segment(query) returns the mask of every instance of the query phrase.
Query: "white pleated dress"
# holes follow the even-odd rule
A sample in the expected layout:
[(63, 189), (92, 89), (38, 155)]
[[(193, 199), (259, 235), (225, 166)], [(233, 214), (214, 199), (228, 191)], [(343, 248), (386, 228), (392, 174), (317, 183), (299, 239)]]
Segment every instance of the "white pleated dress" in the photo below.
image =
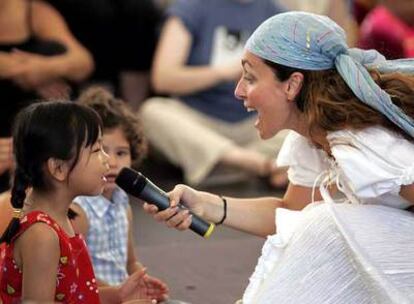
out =
[[(344, 130), (330, 133), (328, 139), (333, 157), (329, 158), (323, 151), (315, 149), (305, 138), (293, 132), (288, 135), (278, 157), (278, 165), (289, 166), (289, 181), (296, 185), (311, 187), (319, 186), (324, 201), (310, 204), (302, 211), (293, 211), (281, 208), (276, 209), (277, 234), (268, 237), (263, 247), (261, 256), (243, 296), (243, 304), (266, 304), (299, 303), (303, 304), (340, 303), (414, 303), (414, 213), (403, 210), (411, 204), (399, 195), (400, 187), (414, 183), (414, 144), (384, 128), (374, 127), (359, 131)], [(334, 182), (343, 196), (332, 198), (327, 190), (327, 185)]]

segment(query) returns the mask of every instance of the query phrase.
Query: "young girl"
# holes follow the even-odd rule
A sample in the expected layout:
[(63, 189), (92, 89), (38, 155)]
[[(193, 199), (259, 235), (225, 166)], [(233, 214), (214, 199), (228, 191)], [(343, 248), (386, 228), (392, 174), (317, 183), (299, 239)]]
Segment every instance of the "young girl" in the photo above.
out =
[[(145, 155), (147, 147), (138, 118), (132, 112), (123, 101), (115, 99), (113, 95), (103, 88), (95, 87), (87, 90), (79, 97), (79, 102), (93, 108), (99, 115), (103, 122), (103, 131), (102, 142), (104, 151), (109, 156), (108, 160), (109, 168), (105, 175), (107, 181), (103, 193), (97, 196), (83, 196), (77, 197), (72, 207), (78, 215), (73, 221), (75, 230), (86, 237), (86, 241), (92, 260), (95, 273), (100, 286), (118, 285), (133, 273), (142, 271), (143, 267), (138, 261), (134, 251), (135, 246), (132, 231), (132, 212), (127, 194), (115, 184), (115, 178), (123, 167), (138, 166)], [(157, 300), (166, 300), (168, 290), (166, 285), (158, 279), (147, 276), (158, 288)]]
[(146, 281), (144, 271), (139, 272), (118, 287), (98, 289), (88, 253), (84, 241), (80, 235), (75, 234), (68, 216), (71, 202), (77, 195), (97, 195), (101, 193), (105, 185), (108, 169), (108, 155), (102, 150), (101, 133), (102, 128), (100, 118), (92, 109), (70, 102), (49, 102), (31, 105), (18, 114), (14, 131), (14, 153), (16, 161), (16, 168), (12, 193), (13, 219), (1, 238), (0, 243), (6, 243), (6, 248), (3, 254), (4, 260), (1, 266), (0, 296), (4, 304), (21, 301), (75, 303), (118, 303), (133, 299), (150, 299), (152, 295), (152, 285)]

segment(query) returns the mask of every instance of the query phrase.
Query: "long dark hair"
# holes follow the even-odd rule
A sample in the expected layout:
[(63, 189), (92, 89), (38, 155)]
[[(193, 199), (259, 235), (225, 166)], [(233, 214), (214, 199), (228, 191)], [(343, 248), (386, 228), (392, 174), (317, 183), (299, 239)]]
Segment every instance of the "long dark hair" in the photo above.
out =
[[(11, 202), (14, 209), (22, 209), (26, 195), (26, 190), (30, 187), (42, 191), (48, 191), (52, 187), (44, 172), (44, 165), (48, 159), (53, 158), (71, 162), (70, 172), (78, 162), (79, 154), (82, 148), (92, 146), (97, 140), (102, 129), (102, 122), (95, 111), (87, 107), (71, 102), (55, 101), (32, 104), (18, 113), (13, 130), (13, 145), (16, 167), (12, 189)], [(17, 232), (20, 224), (19, 219), (13, 218), (8, 227), (0, 239), (0, 243), (5, 242), (9, 244)]]

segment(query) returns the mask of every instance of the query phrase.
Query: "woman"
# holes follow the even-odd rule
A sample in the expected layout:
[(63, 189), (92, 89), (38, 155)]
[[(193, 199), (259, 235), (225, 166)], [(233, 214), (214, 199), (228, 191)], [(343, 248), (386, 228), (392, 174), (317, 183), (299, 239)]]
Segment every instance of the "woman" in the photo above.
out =
[(192, 211), (208, 220), (261, 236), (269, 236), (257, 266), (243, 297), (243, 303), (413, 303), (414, 293), (410, 283), (414, 281), (414, 263), (411, 258), (414, 253), (414, 215), (404, 210), (414, 205), (414, 102), (414, 76), (414, 62), (410, 60), (386, 61), (379, 53), (347, 48), (344, 31), (328, 17), (301, 12), (289, 12), (272, 17), (263, 23), (248, 40), (242, 62), (243, 75), (236, 89), (236, 95), (243, 101), (246, 108), (257, 112), (256, 127), (262, 139), (270, 138), (283, 129), (293, 130), (286, 140), (278, 157), (279, 165), (287, 165), (290, 183), (283, 199), (271, 198), (243, 199), (225, 198), (179, 185), (170, 193), (171, 208), (158, 213), (155, 206), (147, 204), (143, 207), (158, 220), (166, 221), (167, 225), (182, 230), (189, 226), (192, 216), (175, 208), (178, 201), (184, 202)]

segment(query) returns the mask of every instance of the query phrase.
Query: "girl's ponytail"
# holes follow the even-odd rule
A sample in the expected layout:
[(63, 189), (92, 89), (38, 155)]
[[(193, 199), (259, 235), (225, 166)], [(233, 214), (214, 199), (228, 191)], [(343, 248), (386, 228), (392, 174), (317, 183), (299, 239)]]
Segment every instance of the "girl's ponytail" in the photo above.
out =
[(14, 210), (13, 217), (4, 233), (3, 234), (0, 239), (0, 244), (4, 242), (9, 244), (19, 229), (20, 225), (20, 219), (19, 215), (21, 214), (24, 203), (26, 196), (26, 191), (31, 183), (30, 177), (24, 172), (20, 169), (16, 168), (12, 190), (11, 199), (11, 203)]

